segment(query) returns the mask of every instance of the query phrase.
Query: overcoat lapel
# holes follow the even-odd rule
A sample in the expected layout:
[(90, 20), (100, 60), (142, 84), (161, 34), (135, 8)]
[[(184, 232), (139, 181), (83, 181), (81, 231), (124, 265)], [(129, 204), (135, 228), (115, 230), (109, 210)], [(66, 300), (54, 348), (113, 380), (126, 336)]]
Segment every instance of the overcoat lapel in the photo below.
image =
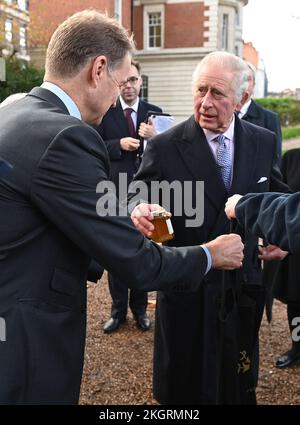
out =
[[(227, 196), (227, 192), (220, 174), (217, 165), (202, 129), (195, 121), (193, 115), (186, 123), (183, 133), (182, 138), (174, 141), (186, 166), (196, 181), (204, 181), (204, 185), (205, 197), (208, 198), (218, 211), (224, 203), (224, 200)], [(219, 191), (215, 189), (219, 187)]]
[(249, 191), (249, 187), (253, 181), (253, 174), (255, 169), (256, 157), (258, 153), (258, 142), (259, 144), (258, 135), (254, 138), (250, 129), (243, 126), (241, 121), (236, 116), (235, 123), (234, 146), (235, 144), (233, 175), (233, 179), (231, 187), (230, 194), (244, 194)]

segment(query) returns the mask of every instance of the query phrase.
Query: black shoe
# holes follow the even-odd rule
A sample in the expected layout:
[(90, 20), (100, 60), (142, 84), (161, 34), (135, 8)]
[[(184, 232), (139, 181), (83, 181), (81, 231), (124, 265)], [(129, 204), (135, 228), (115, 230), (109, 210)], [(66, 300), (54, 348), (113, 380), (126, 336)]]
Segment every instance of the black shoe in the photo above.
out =
[(121, 324), (125, 322), (125, 319), (121, 320), (117, 318), (111, 317), (104, 325), (103, 327), (104, 333), (111, 333), (117, 330)]
[(139, 316), (135, 316), (135, 319), (139, 328), (145, 331), (149, 330), (151, 325), (150, 319), (145, 315), (141, 315)]
[(298, 351), (291, 349), (279, 357), (277, 361), (276, 362), (276, 367), (282, 369), (288, 367), (298, 360), (300, 360), (300, 351)]

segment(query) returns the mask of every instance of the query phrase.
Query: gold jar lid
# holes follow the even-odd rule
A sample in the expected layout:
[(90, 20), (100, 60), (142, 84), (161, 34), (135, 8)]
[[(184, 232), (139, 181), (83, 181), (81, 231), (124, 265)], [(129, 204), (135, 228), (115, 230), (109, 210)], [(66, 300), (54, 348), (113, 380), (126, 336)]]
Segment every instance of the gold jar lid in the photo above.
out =
[(152, 214), (154, 218), (169, 218), (169, 214), (167, 212), (164, 208), (159, 208), (161, 209), (158, 209), (154, 211), (152, 211)]

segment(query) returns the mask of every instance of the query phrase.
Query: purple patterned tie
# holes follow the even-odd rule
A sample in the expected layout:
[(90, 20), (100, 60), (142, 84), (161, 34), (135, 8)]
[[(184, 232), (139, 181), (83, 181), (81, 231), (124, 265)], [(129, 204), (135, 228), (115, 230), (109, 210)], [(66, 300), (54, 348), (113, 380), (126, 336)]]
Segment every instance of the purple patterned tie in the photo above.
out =
[(131, 108), (128, 108), (124, 109), (126, 119), (129, 132), (130, 137), (135, 138), (136, 138), (136, 132), (134, 124), (132, 119), (131, 114), (133, 111), (133, 109)]
[(226, 137), (222, 134), (221, 134), (213, 140), (218, 143), (217, 153), (217, 157), (216, 160), (225, 186), (228, 192), (230, 190), (231, 182), (231, 160), (230, 145), (228, 142), (226, 145)]

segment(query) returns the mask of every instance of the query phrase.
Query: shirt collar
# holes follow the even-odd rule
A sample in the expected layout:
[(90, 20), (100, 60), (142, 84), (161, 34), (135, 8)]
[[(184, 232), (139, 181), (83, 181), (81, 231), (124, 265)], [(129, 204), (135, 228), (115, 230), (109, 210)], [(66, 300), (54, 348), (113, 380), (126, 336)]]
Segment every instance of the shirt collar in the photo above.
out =
[(120, 101), (123, 111), (127, 108), (130, 108), (133, 109), (137, 114), (139, 102), (139, 98), (138, 96), (135, 102), (132, 106), (126, 104), (122, 97), (121, 96), (119, 97)]
[[(229, 126), (225, 132), (223, 133), (222, 133), (228, 140), (233, 141), (234, 139), (234, 133), (235, 121), (235, 117), (233, 114), (233, 118)], [(202, 130), (204, 131), (207, 141), (210, 142), (217, 137), (220, 133), (216, 133), (211, 131), (212, 130), (204, 129)]]
[(67, 109), (70, 115), (81, 120), (82, 120), (80, 111), (79, 110), (77, 106), (70, 96), (63, 90), (60, 87), (53, 83), (46, 81), (40, 86), (50, 91), (56, 95), (63, 102)]
[(242, 107), (240, 110), (241, 117), (245, 115), (247, 115), (245, 114), (249, 111), (248, 110), (251, 103), (251, 99), (249, 99)]

